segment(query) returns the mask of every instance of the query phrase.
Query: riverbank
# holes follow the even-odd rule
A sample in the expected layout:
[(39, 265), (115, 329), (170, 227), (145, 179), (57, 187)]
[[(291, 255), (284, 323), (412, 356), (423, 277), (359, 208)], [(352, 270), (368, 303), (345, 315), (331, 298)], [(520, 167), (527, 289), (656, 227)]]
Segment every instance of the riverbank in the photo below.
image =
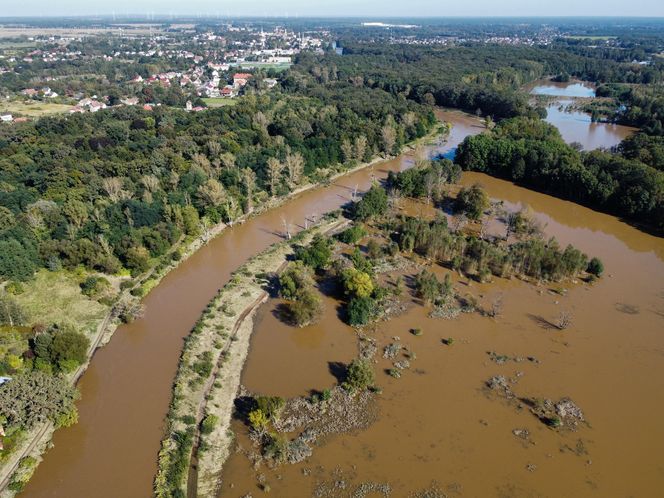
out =
[[(231, 281), (223, 287), (209, 304), (185, 343), (173, 388), (173, 396), (168, 416), (168, 427), (159, 456), (159, 469), (155, 481), (155, 494), (159, 497), (170, 496), (177, 488), (184, 492), (189, 488), (194, 496), (214, 496), (221, 468), (228, 455), (232, 436), (229, 431), (234, 399), (239, 387), (242, 368), (248, 352), (254, 313), (258, 306), (268, 298), (268, 289), (273, 275), (277, 274), (293, 251), (293, 242), (307, 244), (316, 233), (326, 233), (345, 225), (345, 220), (335, 217), (330, 220), (325, 218), (321, 224), (299, 234), (295, 239), (279, 243), (252, 259), (236, 271)], [(197, 457), (197, 469), (190, 470), (193, 456)]]

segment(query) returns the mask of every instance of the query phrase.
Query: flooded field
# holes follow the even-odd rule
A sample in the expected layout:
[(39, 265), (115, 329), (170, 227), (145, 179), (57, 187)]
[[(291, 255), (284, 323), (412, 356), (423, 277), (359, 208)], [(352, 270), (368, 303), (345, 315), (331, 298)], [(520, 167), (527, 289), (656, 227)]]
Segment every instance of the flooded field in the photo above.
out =
[[(303, 227), (305, 219), (336, 209), (349, 201), (356, 186), (361, 191), (369, 188), (374, 178), (384, 178), (389, 170), (400, 170), (413, 164), (412, 156), (405, 155), (397, 159), (376, 165), (341, 178), (328, 187), (307, 191), (280, 207), (227, 230), (201, 249), (167, 276), (145, 299), (146, 315), (132, 324), (120, 326), (109, 344), (98, 351), (79, 385), (83, 397), (78, 404), (80, 422), (72, 427), (56, 431), (51, 448), (21, 495), (26, 497), (109, 498), (143, 498), (151, 495), (160, 442), (164, 429), (164, 419), (171, 397), (171, 387), (184, 337), (188, 334), (204, 308), (220, 287), (227, 283), (232, 272), (253, 256), (282, 238), (282, 218), (289, 220), (298, 231)], [(483, 128), (472, 118), (457, 112), (439, 112), (439, 118), (453, 123), (454, 127), (446, 143), (437, 147), (442, 151), (456, 146), (467, 134), (480, 132)]]
[[(220, 496), (239, 497), (259, 493), (258, 478), (269, 484), (272, 496), (381, 496), (389, 489), (392, 496), (415, 496), (416, 492), (436, 490), (447, 496), (525, 497), (596, 496), (658, 496), (664, 482), (664, 466), (660, 459), (664, 438), (660, 416), (664, 403), (664, 240), (642, 233), (612, 217), (476, 173), (464, 173), (463, 184), (481, 182), (494, 199), (503, 199), (508, 210), (529, 206), (548, 234), (604, 260), (607, 274), (595, 284), (565, 283), (566, 293), (556, 293), (560, 285), (541, 286), (499, 279), (490, 284), (457, 282), (457, 287), (489, 302), (501, 293), (505, 309), (497, 320), (472, 314), (449, 320), (428, 318), (428, 310), (413, 300), (407, 313), (371, 328), (369, 335), (378, 341), (377, 383), (384, 391), (378, 398), (379, 420), (363, 432), (329, 438), (305, 463), (255, 470), (241, 451), (233, 455), (225, 467)], [(265, 305), (252, 338), (252, 349), (242, 377), (248, 390), (268, 395), (293, 396), (330, 387), (336, 382), (328, 367), (335, 362), (348, 362), (354, 355), (355, 332), (336, 317), (334, 300), (327, 299), (325, 320), (302, 330), (283, 326), (274, 315), (276, 300)], [(507, 401), (486, 391), (485, 381), (496, 374), (514, 380), (513, 391), (518, 397), (559, 399), (568, 396), (582, 408), (588, 424), (575, 431), (553, 431), (520, 404)], [(396, 340), (418, 355), (400, 379), (393, 379), (384, 372), (392, 363), (381, 358), (382, 347)], [(561, 311), (571, 312), (573, 325), (562, 332), (550, 324)], [(251, 449), (243, 423), (234, 422), (240, 448)], [(508, 357), (502, 364), (491, 360), (490, 351)], [(408, 333), (414, 326), (423, 329), (421, 338)], [(455, 341), (450, 347), (441, 341), (451, 336)]]

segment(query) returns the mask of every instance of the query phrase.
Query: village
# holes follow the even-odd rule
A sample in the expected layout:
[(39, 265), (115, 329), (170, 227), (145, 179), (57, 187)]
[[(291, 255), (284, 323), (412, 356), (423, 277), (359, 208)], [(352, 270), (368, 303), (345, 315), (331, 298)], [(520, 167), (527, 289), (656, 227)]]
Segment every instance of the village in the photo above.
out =
[[(244, 94), (246, 85), (253, 80), (253, 87), (265, 91), (276, 87), (278, 74), (291, 66), (295, 57), (302, 51), (322, 53), (329, 44), (329, 33), (324, 31), (300, 33), (278, 26), (268, 31), (261, 27), (228, 23), (204, 32), (195, 32), (184, 26), (151, 30), (147, 35), (120, 30), (109, 36), (93, 35), (101, 39), (98, 50), (80, 50), (81, 45), (90, 41), (88, 36), (34, 36), (0, 49), (0, 75), (15, 76), (18, 81), (32, 70), (48, 68), (49, 72), (41, 71), (39, 78), (30, 78), (22, 88), (0, 88), (0, 123), (17, 123), (49, 113), (94, 113), (113, 106), (142, 106), (147, 112), (157, 106), (167, 105), (195, 112), (221, 105)], [(110, 95), (101, 84), (98, 92), (72, 88), (68, 83), (80, 79), (87, 82), (90, 78), (76, 69), (82, 63), (94, 67), (112, 67), (116, 74), (122, 72), (124, 77), (115, 86), (121, 93)], [(170, 102), (165, 104), (151, 98), (152, 94), (170, 91), (186, 97), (176, 104)], [(109, 79), (103, 74), (99, 80)], [(31, 48), (21, 48), (24, 43)]]

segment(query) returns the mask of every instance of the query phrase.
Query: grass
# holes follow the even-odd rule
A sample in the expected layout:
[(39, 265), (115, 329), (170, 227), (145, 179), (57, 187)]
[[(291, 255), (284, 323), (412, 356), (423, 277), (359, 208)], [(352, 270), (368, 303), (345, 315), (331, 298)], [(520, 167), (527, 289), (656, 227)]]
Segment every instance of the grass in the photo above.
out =
[(67, 112), (73, 106), (64, 104), (49, 103), (37, 101), (14, 101), (10, 102), (4, 102), (0, 103), (0, 114), (18, 114), (30, 117), (36, 117)]
[(25, 292), (15, 297), (27, 314), (30, 322), (48, 325), (55, 323), (72, 325), (80, 330), (92, 333), (108, 311), (108, 307), (88, 298), (81, 293), (77, 280), (73, 275), (63, 271), (53, 272), (43, 270), (36, 273), (35, 278), (24, 285)]
[(204, 98), (202, 99), (209, 108), (214, 108), (237, 105), (238, 99), (234, 99), (218, 97), (219, 98)]
[(284, 71), (288, 69), (293, 63), (278, 63), (256, 62), (241, 62), (243, 63), (232, 64), (230, 65), (237, 68), (254, 69), (273, 69), (279, 71)]

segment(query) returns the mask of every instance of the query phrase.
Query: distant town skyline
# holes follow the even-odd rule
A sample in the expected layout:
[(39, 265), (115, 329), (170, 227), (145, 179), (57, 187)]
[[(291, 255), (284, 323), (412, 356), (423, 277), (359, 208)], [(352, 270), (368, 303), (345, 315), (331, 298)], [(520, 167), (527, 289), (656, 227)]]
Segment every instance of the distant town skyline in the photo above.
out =
[(337, 17), (431, 17), (494, 16), (498, 17), (599, 16), (664, 17), (664, 2), (660, 0), (587, 0), (583, 2), (576, 0), (561, 0), (544, 3), (527, 0), (506, 0), (499, 2), (492, 0), (475, 0), (467, 2), (459, 2), (447, 0), (411, 0), (407, 2), (391, 0), (337, 0), (333, 2), (317, 2), (309, 0), (254, 0), (250, 2), (237, 2), (226, 0), (191, 0), (184, 2), (177, 0), (115, 0), (111, 2), (91, 2), (87, 0), (9, 0), (5, 0), (0, 11), (0, 17), (21, 16), (37, 17), (48, 16), (140, 15), (145, 16), (191, 15), (231, 17), (236, 16), (278, 16), (303, 17), (314, 16)]

